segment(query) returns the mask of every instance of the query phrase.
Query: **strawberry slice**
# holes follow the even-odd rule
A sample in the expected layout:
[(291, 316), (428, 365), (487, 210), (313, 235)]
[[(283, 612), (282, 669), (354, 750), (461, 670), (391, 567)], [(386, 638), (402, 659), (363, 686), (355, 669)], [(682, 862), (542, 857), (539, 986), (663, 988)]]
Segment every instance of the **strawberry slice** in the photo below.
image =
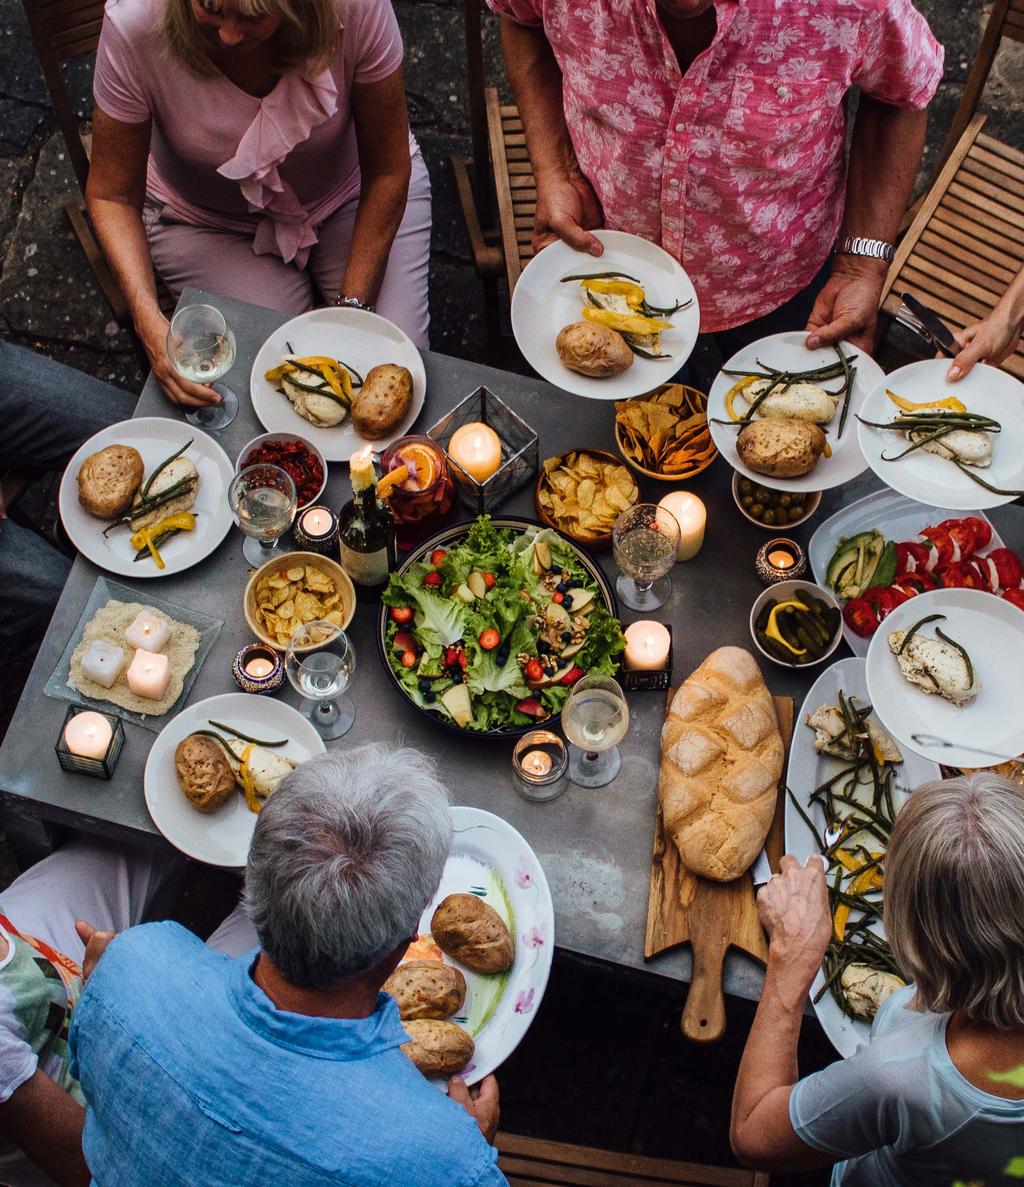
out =
[(439, 572), (434, 571), (424, 575), (423, 584), (426, 588), (439, 589), (443, 584), (443, 578)]
[(414, 610), (408, 606), (398, 606), (390, 608), (390, 616), (393, 621), (399, 624), (406, 624), (413, 620)]
[(582, 678), (585, 674), (585, 670), (575, 665), (563, 676), (559, 683), (564, 686), (572, 686)]
[(447, 555), (447, 551), (442, 548), (437, 548), (431, 553), (430, 560), (430, 564), (435, 567), (439, 566), (443, 561)]

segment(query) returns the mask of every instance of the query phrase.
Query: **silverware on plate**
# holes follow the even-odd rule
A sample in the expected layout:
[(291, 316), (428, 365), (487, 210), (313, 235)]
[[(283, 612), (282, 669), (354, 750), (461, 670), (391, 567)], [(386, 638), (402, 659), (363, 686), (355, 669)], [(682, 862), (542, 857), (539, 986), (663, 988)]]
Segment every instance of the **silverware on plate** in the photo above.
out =
[(917, 744), (930, 747), (962, 750), (987, 757), (991, 760), (991, 765), (1004, 762), (1013, 763), (1024, 767), (1024, 758), (1002, 755), (992, 751), (944, 739), (935, 735), (920, 733), (911, 734), (912, 740)]

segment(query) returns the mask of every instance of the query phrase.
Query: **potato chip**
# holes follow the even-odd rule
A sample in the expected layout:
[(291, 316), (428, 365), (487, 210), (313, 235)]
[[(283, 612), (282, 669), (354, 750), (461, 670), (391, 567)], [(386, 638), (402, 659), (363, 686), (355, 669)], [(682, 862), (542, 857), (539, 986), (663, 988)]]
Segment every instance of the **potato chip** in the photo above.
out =
[(716, 451), (707, 426), (706, 398), (696, 390), (680, 384), (669, 384), (648, 395), (616, 403), (616, 421), (618, 437), (623, 454), (645, 469), (679, 478), (699, 472), (715, 457)]
[(607, 536), (620, 512), (633, 504), (639, 496), (638, 488), (624, 465), (593, 453), (578, 450), (568, 452), (560, 458), (547, 459), (542, 467), (543, 475), (538, 487), (537, 500), (539, 506), (556, 526), (570, 535), (588, 543)]

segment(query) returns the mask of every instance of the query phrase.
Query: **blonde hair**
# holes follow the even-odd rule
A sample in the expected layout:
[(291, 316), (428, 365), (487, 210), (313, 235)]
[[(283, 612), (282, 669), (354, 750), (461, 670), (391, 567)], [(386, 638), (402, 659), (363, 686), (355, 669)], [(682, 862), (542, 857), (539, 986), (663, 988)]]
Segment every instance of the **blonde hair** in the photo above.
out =
[(912, 794), (895, 821), (885, 865), (885, 926), (896, 962), (916, 988), (915, 1008), (940, 1013), (961, 1011), (971, 1019), (1007, 1030), (1024, 1028), (1024, 794), (1012, 784), (989, 771), (923, 785)]
[[(281, 26), (273, 37), (281, 73), (306, 67), (318, 70), (325, 69), (336, 54), (340, 40), (340, 24), (335, 0), (236, 0), (241, 15), (257, 17), (270, 16), (280, 18)], [(208, 55), (206, 44), (192, 10), (190, 0), (164, 0), (163, 33), (170, 53), (196, 75), (209, 77), (219, 73)]]

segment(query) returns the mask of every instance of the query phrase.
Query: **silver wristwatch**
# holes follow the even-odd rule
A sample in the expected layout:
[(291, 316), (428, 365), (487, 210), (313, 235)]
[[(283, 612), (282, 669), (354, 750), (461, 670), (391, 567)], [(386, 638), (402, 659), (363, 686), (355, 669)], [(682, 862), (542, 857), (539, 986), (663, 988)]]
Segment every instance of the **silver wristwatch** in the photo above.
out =
[(894, 258), (895, 248), (893, 244), (885, 241), (857, 236), (847, 236), (836, 245), (835, 250), (836, 254), (842, 254), (880, 259), (890, 264)]
[(336, 307), (340, 307), (355, 308), (370, 312), (375, 312), (374, 306), (355, 297), (350, 297), (340, 293), (333, 299), (332, 304)]

